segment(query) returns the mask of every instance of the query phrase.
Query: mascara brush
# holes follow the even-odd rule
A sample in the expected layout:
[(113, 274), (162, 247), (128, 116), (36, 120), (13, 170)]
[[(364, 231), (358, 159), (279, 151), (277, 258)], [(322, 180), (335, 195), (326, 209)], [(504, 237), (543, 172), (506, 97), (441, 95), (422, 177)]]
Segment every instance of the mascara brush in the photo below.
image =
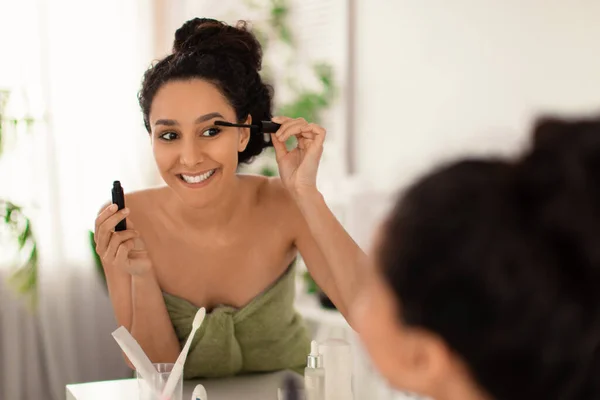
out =
[(213, 125), (231, 127), (250, 128), (255, 131), (261, 133), (276, 133), (279, 128), (280, 128), (281, 124), (275, 123), (271, 121), (260, 121), (256, 124), (244, 124), (232, 123), (224, 121), (215, 121)]

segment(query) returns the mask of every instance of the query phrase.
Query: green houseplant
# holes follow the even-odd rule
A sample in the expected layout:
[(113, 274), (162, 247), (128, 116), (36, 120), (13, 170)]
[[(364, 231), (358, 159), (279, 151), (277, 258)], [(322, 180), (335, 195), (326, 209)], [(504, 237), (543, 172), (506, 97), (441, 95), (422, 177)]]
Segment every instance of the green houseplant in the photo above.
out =
[[(284, 102), (275, 102), (275, 114), (295, 118), (302, 117), (311, 122), (321, 123), (323, 112), (330, 107), (335, 98), (336, 90), (334, 83), (333, 68), (327, 63), (321, 62), (311, 66), (313, 74), (319, 84), (317, 88), (309, 88), (301, 85), (291, 73), (286, 74), (275, 77), (274, 66), (268, 65), (263, 65), (263, 80), (270, 82), (277, 88), (285, 85), (287, 89), (293, 93), (292, 100)], [(253, 29), (262, 45), (264, 54), (267, 55), (275, 42), (288, 48), (289, 60), (279, 60), (277, 61), (289, 65), (294, 62), (293, 55), (297, 44), (288, 20), (292, 10), (288, 0), (266, 0), (268, 16), (264, 24), (254, 24)], [(336, 308), (318, 286), (307, 270), (304, 275), (307, 291), (318, 296), (322, 306), (326, 308)], [(258, 172), (264, 175), (273, 176), (277, 174), (277, 169), (274, 152), (271, 147), (262, 155), (270, 161), (263, 164)], [(264, 7), (265, 1), (247, 0), (247, 4), (254, 9)], [(288, 146), (294, 146), (294, 140), (292, 137)]]
[[(333, 76), (333, 68), (324, 61), (310, 66), (313, 75), (318, 83), (317, 87), (308, 87), (301, 85), (295, 76), (292, 68), (283, 68), (286, 72), (277, 74), (275, 66), (268, 63), (269, 54), (277, 44), (280, 48), (277, 54), (289, 54), (288, 59), (278, 58), (277, 63), (287, 67), (298, 61), (294, 57), (297, 44), (291, 27), (289, 23), (289, 17), (292, 10), (288, 0), (247, 0), (246, 3), (249, 8), (260, 11), (266, 15), (265, 19), (253, 24), (253, 30), (263, 47), (264, 59), (262, 76), (265, 81), (270, 83), (277, 89), (284, 88), (292, 94), (290, 99), (282, 101), (275, 99), (275, 115), (281, 115), (293, 118), (302, 117), (311, 122), (321, 123), (323, 112), (332, 104), (336, 93)], [(269, 176), (277, 175), (277, 169), (275, 160), (274, 149), (268, 148), (258, 161), (259, 169), (253, 171), (253, 167), (249, 166), (247, 170)], [(295, 139), (291, 137), (288, 146), (294, 146)], [(284, 46), (288, 51), (281, 51)]]
[[(13, 253), (9, 261), (10, 273), (8, 280), (9, 285), (15, 289), (18, 294), (27, 298), (31, 306), (35, 306), (37, 298), (38, 254), (38, 250), (30, 219), (24, 211), (23, 207), (5, 199), (0, 198), (0, 223), (3, 233), (0, 247), (5, 254)], [(29, 127), (33, 124), (34, 120), (30, 118), (17, 119), (8, 117), (5, 112), (10, 95), (8, 90), (0, 90), (0, 157), (5, 149), (5, 140), (10, 130), (16, 133), (16, 127), (23, 123)]]

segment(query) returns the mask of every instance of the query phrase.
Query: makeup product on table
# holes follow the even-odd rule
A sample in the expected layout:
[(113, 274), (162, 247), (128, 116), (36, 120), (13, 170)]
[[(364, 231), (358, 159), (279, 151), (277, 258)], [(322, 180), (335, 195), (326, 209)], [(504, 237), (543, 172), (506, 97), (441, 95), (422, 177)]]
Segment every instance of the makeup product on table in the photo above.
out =
[(283, 384), (283, 390), (279, 393), (283, 395), (282, 397), (278, 395), (279, 399), (277, 400), (302, 400), (301, 392), (300, 387), (296, 379), (291, 373), (285, 376)]
[(325, 371), (323, 368), (322, 357), (319, 353), (317, 342), (313, 340), (311, 343), (311, 351), (307, 358), (307, 365), (305, 369), (304, 380), (305, 386), (306, 400), (325, 400)]
[(206, 400), (208, 399), (206, 390), (203, 385), (199, 384), (194, 388), (191, 400)]
[(328, 339), (319, 346), (319, 350), (323, 358), (323, 365), (325, 372), (325, 400), (353, 400), (352, 379), (352, 370), (353, 366), (350, 346), (348, 342), (342, 339)]

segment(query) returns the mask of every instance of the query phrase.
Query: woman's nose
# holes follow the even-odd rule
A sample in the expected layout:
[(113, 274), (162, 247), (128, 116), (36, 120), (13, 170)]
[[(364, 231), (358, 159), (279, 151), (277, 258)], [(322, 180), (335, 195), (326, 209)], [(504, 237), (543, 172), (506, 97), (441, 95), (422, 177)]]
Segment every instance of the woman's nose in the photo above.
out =
[(187, 167), (193, 167), (203, 162), (205, 158), (201, 143), (195, 142), (189, 142), (183, 143), (180, 158), (181, 164)]

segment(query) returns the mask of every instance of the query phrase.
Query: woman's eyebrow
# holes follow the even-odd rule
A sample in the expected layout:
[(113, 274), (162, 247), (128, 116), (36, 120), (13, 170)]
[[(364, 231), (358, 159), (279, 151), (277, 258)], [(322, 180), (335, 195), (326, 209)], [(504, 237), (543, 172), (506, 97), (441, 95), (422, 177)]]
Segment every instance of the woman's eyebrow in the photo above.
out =
[[(212, 112), (207, 114), (199, 116), (195, 121), (196, 124), (200, 123), (216, 118), (220, 118), (224, 119), (224, 117), (218, 112)], [(160, 119), (156, 121), (155, 121), (154, 125), (175, 126), (179, 125), (179, 122), (175, 120), (171, 119)]]

